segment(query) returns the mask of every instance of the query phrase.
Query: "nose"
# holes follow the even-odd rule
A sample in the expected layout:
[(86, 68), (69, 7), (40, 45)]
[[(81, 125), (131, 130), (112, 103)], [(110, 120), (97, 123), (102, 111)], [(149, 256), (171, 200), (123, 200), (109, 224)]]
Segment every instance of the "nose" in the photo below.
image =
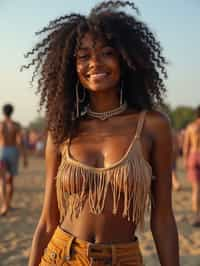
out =
[(94, 52), (93, 52), (90, 59), (89, 63), (90, 67), (100, 65), (102, 62), (100, 53)]

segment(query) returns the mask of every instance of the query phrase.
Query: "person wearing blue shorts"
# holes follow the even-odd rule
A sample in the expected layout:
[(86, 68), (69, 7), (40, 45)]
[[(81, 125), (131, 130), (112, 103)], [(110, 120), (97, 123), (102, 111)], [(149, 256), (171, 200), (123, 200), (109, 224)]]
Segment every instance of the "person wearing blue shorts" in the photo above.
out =
[[(22, 145), (21, 136), (21, 128), (19, 124), (11, 119), (12, 114), (14, 109), (11, 104), (7, 104), (3, 106), (4, 120), (0, 124), (0, 200), (0, 215), (5, 215), (9, 209), (13, 193), (13, 177), (18, 175), (19, 150), (20, 150)], [(23, 150), (24, 158), (24, 166), (28, 165), (27, 164), (27, 160), (24, 148)]]

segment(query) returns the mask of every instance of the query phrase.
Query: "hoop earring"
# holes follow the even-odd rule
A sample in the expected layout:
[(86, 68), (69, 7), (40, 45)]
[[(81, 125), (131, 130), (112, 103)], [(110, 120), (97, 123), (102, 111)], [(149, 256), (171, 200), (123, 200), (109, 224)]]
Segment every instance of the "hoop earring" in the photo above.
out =
[(76, 118), (79, 118), (80, 114), (79, 109), (79, 94), (78, 89), (79, 85), (79, 81), (77, 81), (75, 89), (76, 95)]
[(86, 98), (86, 91), (84, 87), (83, 90), (83, 95), (81, 99), (79, 96), (79, 80), (77, 80), (76, 87), (76, 117), (79, 118), (80, 116), (80, 106), (79, 104), (84, 102)]
[(123, 80), (121, 80), (121, 82), (120, 86), (121, 84), (120, 89), (120, 107), (123, 103)]
[(83, 89), (83, 93), (82, 98), (79, 98), (79, 103), (83, 103), (85, 101), (86, 97), (86, 91), (84, 87)]
[(85, 101), (86, 97), (86, 89), (83, 87), (82, 86), (83, 93), (82, 97), (79, 97), (80, 92), (79, 87), (79, 79), (76, 84), (76, 87), (78, 98), (79, 103), (83, 103)]

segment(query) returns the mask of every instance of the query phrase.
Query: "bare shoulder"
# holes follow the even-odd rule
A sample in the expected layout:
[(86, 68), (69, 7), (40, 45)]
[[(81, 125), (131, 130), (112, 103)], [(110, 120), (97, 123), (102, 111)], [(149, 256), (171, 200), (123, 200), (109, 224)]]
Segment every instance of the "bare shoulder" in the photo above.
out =
[(172, 134), (172, 131), (169, 118), (166, 114), (156, 110), (150, 110), (152, 111), (148, 111), (146, 117), (146, 126), (149, 131), (154, 135), (161, 134), (159, 133), (166, 134)]
[(13, 124), (15, 128), (17, 131), (21, 129), (21, 124), (19, 122), (15, 121), (13, 121)]
[(56, 144), (50, 131), (49, 131), (47, 135), (46, 150), (46, 154), (49, 154), (50, 156), (52, 155), (56, 155), (56, 156), (60, 154), (60, 149), (58, 144)]
[(187, 134), (194, 133), (192, 132), (196, 131), (197, 126), (195, 122), (193, 122), (189, 124), (186, 128), (185, 133)]
[(57, 145), (56, 145), (52, 135), (50, 131), (48, 131), (47, 136), (47, 147), (51, 147), (49, 148), (56, 150), (57, 149)]

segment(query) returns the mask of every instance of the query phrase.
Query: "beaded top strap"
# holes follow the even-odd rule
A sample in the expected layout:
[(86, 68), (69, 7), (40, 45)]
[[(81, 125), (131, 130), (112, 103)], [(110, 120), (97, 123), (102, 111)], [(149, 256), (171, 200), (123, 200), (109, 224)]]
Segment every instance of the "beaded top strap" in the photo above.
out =
[(141, 115), (140, 113), (139, 121), (138, 122), (135, 136), (136, 138), (140, 138), (141, 133), (143, 128), (146, 114), (146, 111), (142, 111)]

